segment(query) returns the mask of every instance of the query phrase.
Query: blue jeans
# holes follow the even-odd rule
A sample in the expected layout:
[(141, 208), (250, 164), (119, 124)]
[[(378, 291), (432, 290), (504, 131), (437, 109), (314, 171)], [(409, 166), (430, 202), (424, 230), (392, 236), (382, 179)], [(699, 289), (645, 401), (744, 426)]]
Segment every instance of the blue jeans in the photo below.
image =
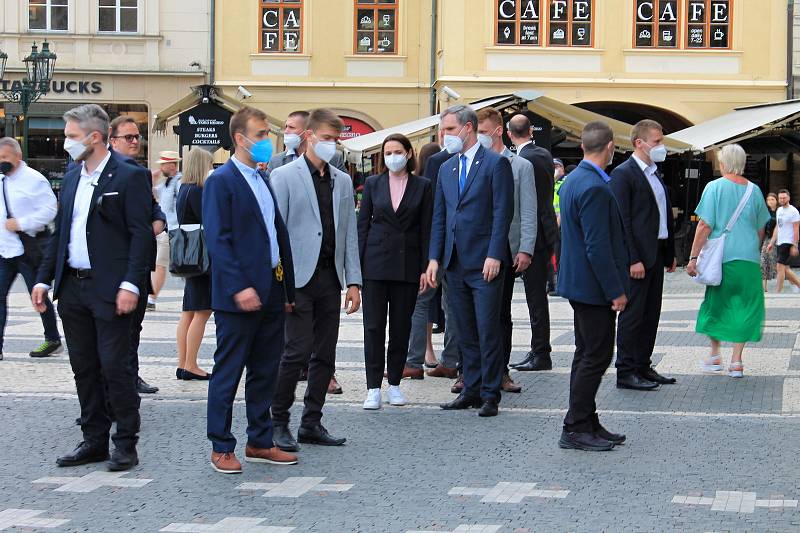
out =
[[(8, 259), (0, 257), (0, 353), (2, 353), (3, 343), (3, 336), (7, 319), (7, 297), (11, 287), (18, 273), (22, 275), (28, 290), (29, 295), (35, 283), (35, 272), (31, 266), (19, 257)], [(55, 312), (51, 301), (46, 299), (46, 311), (41, 315), (46, 341), (60, 342), (60, 335), (57, 326)]]

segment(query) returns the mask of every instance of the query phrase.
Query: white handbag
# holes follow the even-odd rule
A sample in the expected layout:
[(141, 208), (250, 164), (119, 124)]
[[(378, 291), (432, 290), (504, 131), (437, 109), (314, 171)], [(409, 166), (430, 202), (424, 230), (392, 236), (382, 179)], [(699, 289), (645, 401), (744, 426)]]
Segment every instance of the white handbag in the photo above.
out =
[(719, 237), (712, 239), (708, 239), (698, 255), (697, 264), (698, 275), (693, 279), (698, 283), (711, 286), (717, 286), (721, 284), (722, 278), (722, 268), (724, 252), (724, 247), (726, 238), (739, 218), (755, 188), (753, 183), (749, 182), (745, 193), (723, 232)]

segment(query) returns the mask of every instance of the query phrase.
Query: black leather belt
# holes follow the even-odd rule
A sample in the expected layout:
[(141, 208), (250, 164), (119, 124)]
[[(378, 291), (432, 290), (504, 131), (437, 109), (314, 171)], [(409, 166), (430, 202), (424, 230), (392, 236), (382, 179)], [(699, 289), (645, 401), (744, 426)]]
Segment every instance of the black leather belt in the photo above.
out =
[(68, 274), (80, 280), (92, 278), (92, 269), (75, 269), (71, 267), (67, 269)]

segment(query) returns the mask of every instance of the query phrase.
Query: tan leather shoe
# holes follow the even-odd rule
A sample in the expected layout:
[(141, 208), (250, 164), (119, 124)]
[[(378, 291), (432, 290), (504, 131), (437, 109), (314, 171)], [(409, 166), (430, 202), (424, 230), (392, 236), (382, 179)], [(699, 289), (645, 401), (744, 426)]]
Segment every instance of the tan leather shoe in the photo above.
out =
[(277, 465), (294, 465), (298, 463), (297, 456), (283, 451), (276, 447), (268, 448), (257, 448), (247, 444), (245, 451), (245, 462), (265, 463)]
[(454, 394), (459, 394), (463, 391), (464, 387), (464, 384), (463, 375), (459, 375), (456, 381), (451, 388), (451, 392)]
[(328, 394), (342, 394), (343, 392), (342, 388), (338, 382), (334, 374), (331, 378), (327, 391)]
[(233, 452), (223, 452), (225, 453), (212, 452), (211, 459), (212, 468), (218, 472), (225, 474), (239, 474), (242, 472), (242, 468), (241, 464)]
[(427, 375), (431, 377), (445, 378), (450, 379), (454, 379), (458, 376), (458, 372), (456, 368), (449, 368), (442, 366), (444, 365), (438, 364), (434, 369), (427, 371)]
[(505, 392), (514, 393), (520, 393), (522, 390), (521, 386), (517, 385), (513, 380), (508, 373), (504, 373), (501, 383), (501, 390)]

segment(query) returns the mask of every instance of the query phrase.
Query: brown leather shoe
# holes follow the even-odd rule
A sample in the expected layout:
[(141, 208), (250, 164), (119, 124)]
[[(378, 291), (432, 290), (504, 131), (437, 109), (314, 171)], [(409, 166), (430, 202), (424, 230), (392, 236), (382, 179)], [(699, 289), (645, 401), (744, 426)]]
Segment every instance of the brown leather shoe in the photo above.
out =
[(225, 453), (212, 452), (211, 457), (211, 464), (213, 469), (218, 472), (225, 474), (239, 474), (242, 472), (242, 468), (241, 464), (233, 452), (223, 452)]
[(342, 394), (343, 392), (342, 388), (339, 384), (334, 374), (329, 383), (327, 391), (328, 394)]
[(431, 370), (427, 371), (427, 375), (431, 377), (437, 377), (441, 378), (454, 379), (458, 377), (458, 372), (456, 368), (447, 368), (440, 364)]
[(405, 366), (403, 371), (402, 378), (404, 379), (409, 378), (415, 380), (419, 380), (424, 379), (425, 374), (423, 368), (416, 368)]
[(283, 451), (276, 447), (268, 448), (257, 448), (247, 444), (245, 451), (245, 462), (265, 463), (277, 465), (294, 465), (298, 463), (297, 456)]
[(504, 373), (501, 384), (501, 390), (505, 392), (514, 393), (520, 393), (522, 390), (521, 386), (517, 385), (513, 380), (508, 373)]
[(451, 392), (454, 394), (461, 394), (464, 388), (464, 384), (463, 375), (458, 375), (458, 377), (456, 381), (451, 388)]

